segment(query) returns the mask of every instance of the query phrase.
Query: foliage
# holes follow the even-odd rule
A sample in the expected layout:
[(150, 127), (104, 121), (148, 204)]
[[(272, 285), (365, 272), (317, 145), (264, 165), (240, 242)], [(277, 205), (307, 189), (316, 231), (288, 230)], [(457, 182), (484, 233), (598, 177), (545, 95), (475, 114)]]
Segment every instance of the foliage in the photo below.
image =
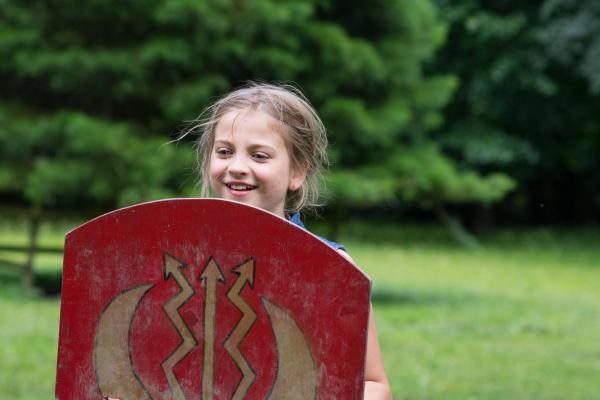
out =
[[(178, 194), (193, 181), (181, 166), (190, 162), (189, 150), (158, 147), (181, 128), (181, 121), (193, 119), (215, 97), (248, 80), (289, 81), (298, 83), (317, 107), (329, 130), (332, 143), (334, 207), (372, 206), (398, 198), (422, 202), (483, 201), (503, 196), (487, 194), (488, 178), (455, 171), (454, 164), (439, 151), (422, 152), (418, 149), (431, 143), (427, 133), (444, 122), (442, 112), (458, 83), (451, 75), (426, 74), (422, 68), (444, 41), (446, 30), (430, 0), (405, 0), (364, 2), (263, 0), (248, 2), (214, 0), (199, 2), (186, 0), (160, 1), (121, 0), (118, 4), (96, 1), (82, 6), (72, 1), (63, 2), (4, 0), (0, 12), (0, 78), (5, 83), (0, 90), (0, 117), (4, 121), (0, 135), (0, 154), (6, 167), (0, 175), (0, 194), (16, 203), (38, 203), (44, 207), (99, 207), (104, 209), (148, 199)], [(418, 187), (418, 198), (404, 192), (410, 171), (392, 166), (415, 151), (420, 152), (423, 171), (431, 165), (448, 168), (455, 181), (462, 180), (474, 189), (445, 199), (451, 188), (429, 192), (428, 186)]]
[(600, 93), (600, 19), (600, 5), (595, 1), (589, 0), (577, 2), (561, 0), (546, 0), (540, 10), (540, 19), (546, 24), (540, 34), (540, 39), (553, 59), (563, 66), (572, 69), (571, 73), (578, 74), (586, 80), (592, 94), (596, 95)]
[(448, 108), (446, 123), (440, 131), (438, 143), (463, 165), (483, 173), (500, 168), (519, 182), (517, 190), (502, 211), (512, 220), (556, 222), (596, 221), (600, 209), (599, 178), (600, 125), (598, 121), (600, 55), (600, 10), (596, 1), (546, 0), (541, 5), (514, 1), (492, 3), (475, 0), (448, 1), (437, 0), (442, 15), (450, 26), (448, 41), (437, 57), (432, 69), (458, 76), (461, 85), (452, 104)]
[(182, 171), (191, 160), (181, 159), (172, 147), (161, 146), (165, 140), (156, 137), (143, 140), (130, 133), (132, 129), (123, 123), (114, 123), (79, 112), (62, 111), (46, 116), (20, 114), (20, 110), (11, 112), (5, 108), (0, 110), (0, 140), (4, 144), (2, 162), (4, 172), (2, 190), (22, 190), (27, 200), (46, 208), (67, 207), (84, 209), (90, 205), (103, 205), (107, 207), (129, 204), (145, 199), (158, 198), (172, 195), (164, 186), (169, 177), (170, 171)]
[[(368, 36), (369, 43), (363, 43), (364, 53), (370, 48), (368, 77), (375, 80), (366, 87), (354, 88), (353, 92), (362, 91), (362, 95), (349, 97), (343, 88), (324, 100), (321, 112), (336, 147), (333, 154), (335, 170), (330, 182), (333, 192), (333, 208), (339, 208), (372, 206), (400, 200), (421, 207), (441, 206), (453, 202), (486, 202), (501, 199), (514, 185), (508, 177), (502, 177), (506, 184), (496, 185), (497, 179), (480, 176), (472, 171), (458, 171), (453, 161), (432, 146), (427, 133), (441, 124), (444, 120), (440, 110), (446, 105), (458, 83), (451, 75), (425, 75), (422, 65), (430, 59), (445, 38), (445, 26), (439, 22), (435, 9), (428, 2), (397, 1), (338, 7), (331, 6), (327, 12), (351, 34)], [(357, 77), (348, 76), (345, 86), (353, 82), (360, 83)], [(344, 65), (335, 65), (326, 70), (343, 71)], [(340, 35), (336, 42), (339, 47), (345, 42)], [(355, 51), (352, 57), (361, 59), (361, 51)], [(434, 179), (441, 174), (446, 178)]]
[[(506, 192), (510, 191), (514, 186), (513, 180), (502, 174), (497, 173), (482, 177), (472, 171), (460, 171), (449, 158), (442, 155), (436, 146), (430, 145), (414, 149), (401, 158), (395, 159), (394, 170), (405, 179), (401, 183), (405, 198), (427, 207), (438, 207), (445, 203), (460, 203), (472, 201), (475, 199), (482, 203), (492, 203), (502, 198)], [(427, 164), (427, 168), (422, 167)]]

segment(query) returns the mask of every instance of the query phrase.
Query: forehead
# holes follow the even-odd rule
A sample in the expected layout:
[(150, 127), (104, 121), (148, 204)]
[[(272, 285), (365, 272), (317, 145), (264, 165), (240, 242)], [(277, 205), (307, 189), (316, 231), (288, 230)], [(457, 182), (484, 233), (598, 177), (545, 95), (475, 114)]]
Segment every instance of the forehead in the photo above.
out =
[(285, 129), (281, 123), (266, 112), (250, 110), (231, 110), (222, 115), (217, 122), (215, 129), (215, 140), (248, 139), (279, 141), (286, 146), (287, 143)]

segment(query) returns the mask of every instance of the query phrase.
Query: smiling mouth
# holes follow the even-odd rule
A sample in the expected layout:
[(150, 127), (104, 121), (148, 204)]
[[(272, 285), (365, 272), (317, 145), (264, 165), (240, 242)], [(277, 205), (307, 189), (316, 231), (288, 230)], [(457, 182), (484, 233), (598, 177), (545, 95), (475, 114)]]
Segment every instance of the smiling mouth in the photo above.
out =
[(256, 189), (256, 186), (241, 184), (230, 184), (226, 183), (225, 185), (229, 188), (236, 191), (248, 191)]

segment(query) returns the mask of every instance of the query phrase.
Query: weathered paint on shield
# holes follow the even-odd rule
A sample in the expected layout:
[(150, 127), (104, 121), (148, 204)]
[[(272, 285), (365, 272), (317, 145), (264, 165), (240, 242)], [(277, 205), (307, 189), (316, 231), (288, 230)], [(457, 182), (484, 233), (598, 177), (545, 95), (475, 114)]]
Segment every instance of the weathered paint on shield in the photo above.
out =
[(209, 199), (178, 199), (147, 203), (115, 211), (88, 222), (66, 235), (56, 391), (57, 399), (100, 399), (104, 396), (126, 399), (303, 399), (362, 399), (370, 289), (370, 282), (362, 272), (313, 235), (276, 216), (255, 208), (223, 200)]

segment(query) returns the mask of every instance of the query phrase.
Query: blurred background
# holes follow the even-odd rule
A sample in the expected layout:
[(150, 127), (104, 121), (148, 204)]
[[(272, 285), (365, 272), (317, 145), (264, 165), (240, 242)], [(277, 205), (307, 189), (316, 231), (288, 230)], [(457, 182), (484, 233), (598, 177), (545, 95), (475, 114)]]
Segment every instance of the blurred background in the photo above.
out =
[(172, 143), (213, 100), (250, 80), (297, 84), (313, 103), (328, 129), (332, 166), (327, 175), (326, 206), (316, 215), (306, 215), (310, 229), (345, 244), (353, 258), (374, 280), (373, 300), (385, 363), (395, 399), (598, 399), (597, 382), (600, 371), (600, 28), (600, 2), (593, 0), (498, 1), (462, 0), (310, 1), (148, 0), (32, 1), (0, 0), (0, 399), (53, 399), (63, 234), (86, 220), (119, 207), (160, 198), (198, 196), (192, 135)]

